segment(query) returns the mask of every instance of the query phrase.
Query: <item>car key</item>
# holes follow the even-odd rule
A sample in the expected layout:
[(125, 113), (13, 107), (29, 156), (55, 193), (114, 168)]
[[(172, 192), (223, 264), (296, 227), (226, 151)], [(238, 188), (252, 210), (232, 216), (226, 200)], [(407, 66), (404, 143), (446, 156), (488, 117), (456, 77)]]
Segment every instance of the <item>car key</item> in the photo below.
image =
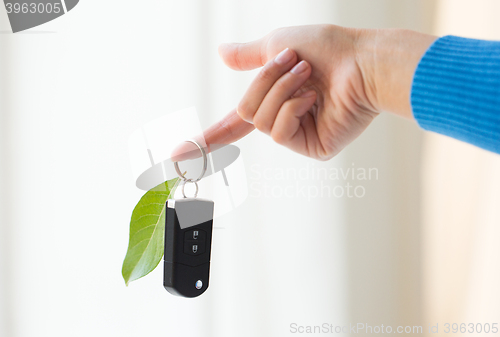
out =
[(175, 295), (186, 297), (195, 297), (200, 295), (208, 289), (209, 281), (210, 262), (214, 201), (194, 198), (185, 198), (183, 199), (171, 199), (167, 201), (165, 222), (164, 281), (164, 286), (167, 291)]
[[(195, 140), (186, 140), (196, 145), (202, 154), (203, 166), (200, 175), (195, 179), (188, 179), (179, 169), (178, 162), (174, 162), (175, 169), (182, 181), (182, 189), (183, 199), (169, 199), (166, 203), (165, 230), (164, 259), (164, 286), (167, 291), (175, 295), (186, 297), (197, 297), (207, 290), (209, 283), (211, 244), (213, 224), (214, 202), (209, 200), (197, 199), (198, 189), (197, 182), (202, 179), (207, 169), (207, 158), (205, 149)], [(187, 198), (185, 192), (186, 183), (193, 183), (196, 189), (193, 198)]]

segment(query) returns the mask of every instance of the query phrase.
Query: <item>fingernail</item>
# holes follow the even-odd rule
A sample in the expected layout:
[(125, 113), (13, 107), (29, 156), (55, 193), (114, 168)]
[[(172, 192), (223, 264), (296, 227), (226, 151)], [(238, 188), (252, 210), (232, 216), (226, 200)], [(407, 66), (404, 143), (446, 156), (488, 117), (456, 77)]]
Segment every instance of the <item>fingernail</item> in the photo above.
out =
[(302, 98), (311, 97), (313, 96), (317, 93), (313, 90), (310, 90), (305, 92), (298, 96)]
[(293, 55), (293, 53), (288, 49), (290, 48), (286, 48), (278, 54), (275, 58), (275, 62), (280, 65), (286, 64), (287, 63), (292, 59)]
[(301, 61), (297, 65), (296, 64), (290, 72), (297, 75), (305, 71), (307, 68), (308, 67), (306, 62), (305, 61)]

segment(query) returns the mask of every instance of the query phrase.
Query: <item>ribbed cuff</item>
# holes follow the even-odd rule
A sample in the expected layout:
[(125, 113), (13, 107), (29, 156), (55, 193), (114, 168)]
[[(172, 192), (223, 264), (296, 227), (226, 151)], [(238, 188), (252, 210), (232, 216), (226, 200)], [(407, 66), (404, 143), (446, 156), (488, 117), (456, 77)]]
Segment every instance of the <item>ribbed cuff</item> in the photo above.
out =
[(435, 41), (429, 48), (419, 63), (414, 76), (411, 93), (411, 103), (415, 119), (423, 129), (435, 132), (455, 138), (500, 154), (500, 42), (476, 40), (450, 36), (445, 36)]

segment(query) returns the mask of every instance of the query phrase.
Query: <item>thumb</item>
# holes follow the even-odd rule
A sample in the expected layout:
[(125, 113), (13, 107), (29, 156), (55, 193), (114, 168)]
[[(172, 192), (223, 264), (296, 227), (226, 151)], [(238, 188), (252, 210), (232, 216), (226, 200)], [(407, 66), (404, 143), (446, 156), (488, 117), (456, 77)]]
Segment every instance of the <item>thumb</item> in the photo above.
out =
[(237, 70), (251, 70), (263, 66), (267, 61), (264, 38), (246, 43), (225, 43), (220, 45), (218, 50), (220, 56), (225, 64), (232, 69)]

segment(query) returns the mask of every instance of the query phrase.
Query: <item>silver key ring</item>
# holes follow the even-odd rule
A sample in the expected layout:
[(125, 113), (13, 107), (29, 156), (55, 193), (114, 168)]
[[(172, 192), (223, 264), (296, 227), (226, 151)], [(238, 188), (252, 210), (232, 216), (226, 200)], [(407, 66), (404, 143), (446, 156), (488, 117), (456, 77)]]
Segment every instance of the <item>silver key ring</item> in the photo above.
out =
[(181, 189), (183, 197), (186, 198), (188, 197), (185, 194), (185, 189), (186, 183), (190, 182), (194, 183), (196, 188), (193, 198), (196, 198), (199, 190), (198, 186), (197, 181), (193, 181), (192, 179), (187, 179), (183, 181), (182, 185), (182, 189)]
[[(191, 139), (188, 140), (186, 140), (186, 142), (190, 142), (196, 145), (200, 151), (202, 155), (203, 159), (203, 167), (201, 172), (198, 178), (196, 179), (189, 179), (185, 177), (182, 173), (179, 168), (178, 162), (174, 162), (174, 166), (176, 171), (179, 176), (184, 181), (183, 188), (183, 192), (185, 183), (189, 181), (190, 182), (197, 183), (197, 182), (201, 180), (206, 172), (207, 168), (207, 157), (206, 152), (202, 146), (195, 140)], [(198, 185), (196, 184), (197, 189), (198, 191)]]

